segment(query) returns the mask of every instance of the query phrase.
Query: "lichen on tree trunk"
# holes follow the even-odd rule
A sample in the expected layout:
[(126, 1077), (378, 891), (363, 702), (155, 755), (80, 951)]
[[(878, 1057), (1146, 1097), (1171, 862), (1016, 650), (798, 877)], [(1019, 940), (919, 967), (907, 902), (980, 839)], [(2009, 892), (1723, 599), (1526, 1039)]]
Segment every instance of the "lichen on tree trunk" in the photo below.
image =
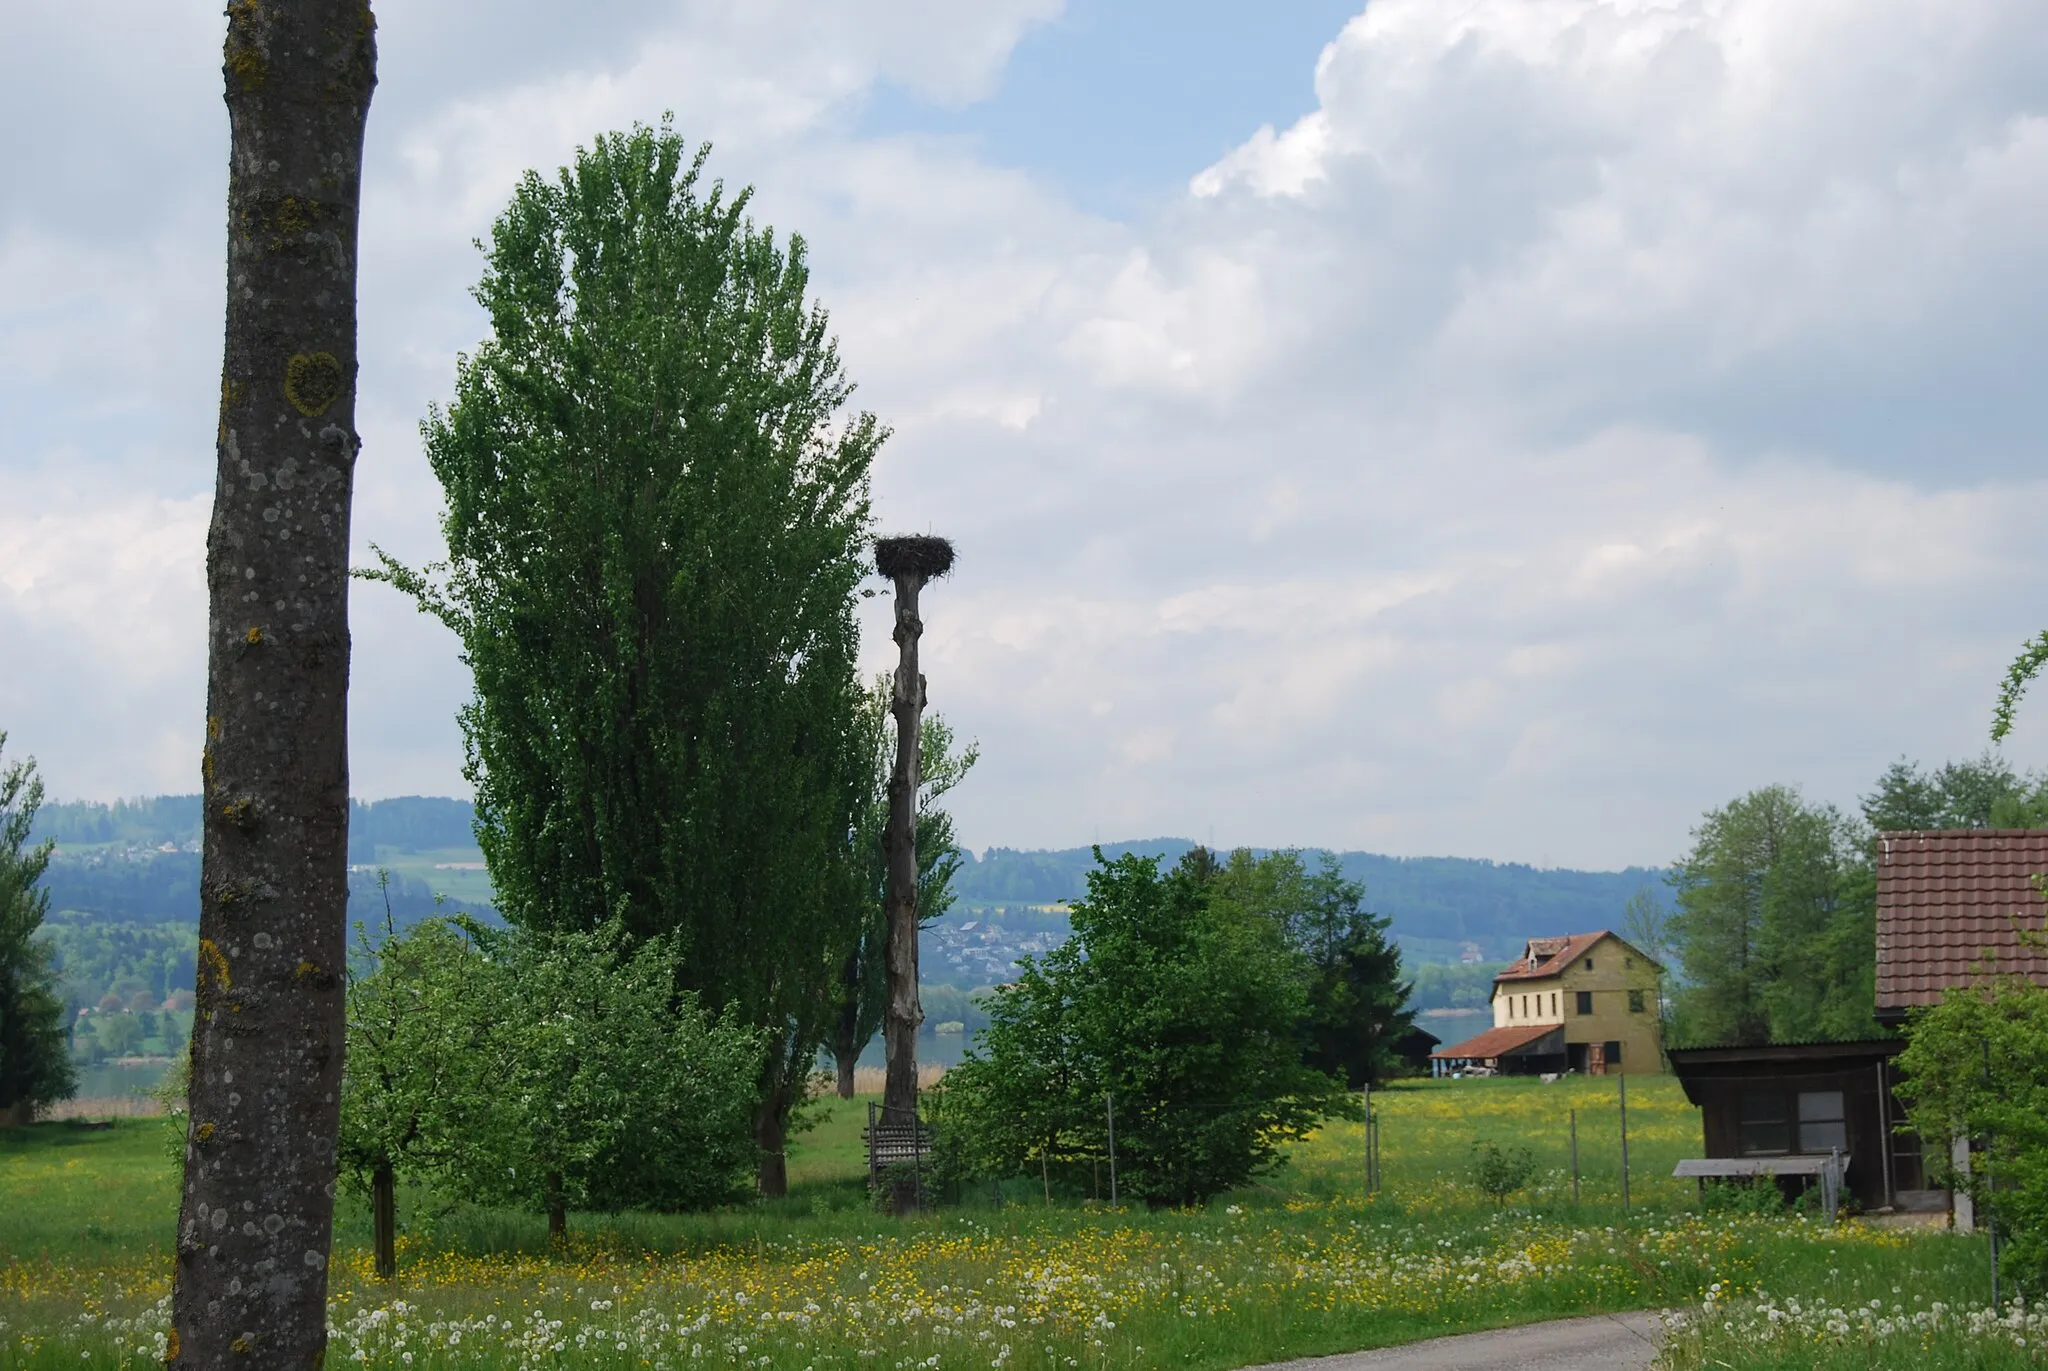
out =
[(346, 902), (348, 559), (355, 430), (357, 225), (363, 133), (375, 74), (374, 20), (364, 0), (231, 0), (223, 70), (231, 124), (226, 313), (214, 514), (208, 540), (208, 700), (202, 760), (204, 842), (190, 1108), (166, 1363), (170, 1367), (317, 1368), (324, 1355), (343, 1015)]

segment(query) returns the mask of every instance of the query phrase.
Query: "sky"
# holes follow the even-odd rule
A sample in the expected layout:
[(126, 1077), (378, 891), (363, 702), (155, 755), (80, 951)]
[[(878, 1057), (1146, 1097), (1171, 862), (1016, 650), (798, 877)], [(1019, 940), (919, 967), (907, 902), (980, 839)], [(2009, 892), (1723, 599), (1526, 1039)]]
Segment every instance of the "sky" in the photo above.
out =
[[(1935, 762), (1982, 752), (1998, 680), (2024, 640), (2047, 626), (2048, 32), (2031, 0), (1074, 0), (585, 0), (414, 0), (383, 4), (365, 171), (355, 540), (419, 562), (438, 554), (440, 502), (416, 429), (486, 327), (469, 294), (489, 226), (526, 168), (551, 173), (598, 133), (667, 114), (776, 230), (802, 232), (858, 397), (894, 430), (873, 474), (878, 528), (952, 536), (959, 569), (924, 595), (929, 699), (982, 756), (952, 802), (968, 846), (1047, 847), (1159, 835), (1603, 868), (1674, 860), (1704, 811), (1769, 782), (1849, 807), (1895, 757)], [(196, 790), (204, 689), (202, 560), (214, 465), (227, 135), (215, 4), (112, 0), (11, 10), (0, 55), (0, 596), (0, 726), (60, 799)], [(359, 796), (465, 793), (456, 712), (470, 686), (451, 637), (378, 584), (353, 591), (352, 788)], [(2022, 768), (2048, 763), (2048, 699), (2023, 708), (2006, 755)], [(867, 603), (866, 664), (890, 661), (881, 598)]]

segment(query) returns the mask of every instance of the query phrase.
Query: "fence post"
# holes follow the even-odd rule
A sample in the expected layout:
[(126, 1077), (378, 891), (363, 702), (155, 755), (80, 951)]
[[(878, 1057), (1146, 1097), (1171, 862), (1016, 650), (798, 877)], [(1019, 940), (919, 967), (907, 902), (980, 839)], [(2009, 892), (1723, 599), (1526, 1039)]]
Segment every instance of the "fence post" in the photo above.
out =
[(1626, 1077), (1624, 1073), (1618, 1076), (1620, 1115), (1621, 1185), (1624, 1213), (1628, 1213), (1630, 1206), (1628, 1134), (1627, 1135)]
[(1364, 1116), (1364, 1137), (1366, 1194), (1370, 1196), (1377, 1191), (1372, 1128), (1371, 1085), (1369, 1081), (1363, 1086)]
[(1570, 1148), (1573, 1201), (1575, 1207), (1580, 1203), (1581, 1193), (1579, 1153), (1576, 1127), (1576, 1108), (1569, 1110)]
[(1107, 1131), (1110, 1168), (1110, 1196), (1112, 1209), (1118, 1208), (1118, 1184), (1114, 1124), (1113, 1093), (1106, 1091), (1105, 1098), (1107, 1117)]

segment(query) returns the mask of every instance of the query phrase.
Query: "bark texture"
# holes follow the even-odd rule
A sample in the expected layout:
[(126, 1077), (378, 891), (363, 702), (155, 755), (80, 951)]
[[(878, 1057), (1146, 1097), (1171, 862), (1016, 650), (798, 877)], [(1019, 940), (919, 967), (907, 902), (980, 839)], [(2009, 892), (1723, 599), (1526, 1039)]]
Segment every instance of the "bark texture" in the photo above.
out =
[(232, 132), (228, 210), (227, 301), (215, 509), (208, 542), (208, 713), (202, 765), (205, 823), (190, 1111), (166, 1366), (317, 1369), (324, 1356), (344, 1002), (347, 790), (346, 735), (348, 545), (355, 434), (357, 223), (364, 126), (375, 74), (374, 19), (364, 0), (231, 0), (223, 71)]
[(917, 605), (924, 577), (910, 571), (894, 577), (895, 638), (900, 658), (893, 680), (891, 710), (896, 726), (896, 753), (888, 787), (888, 817), (885, 831), (887, 944), (886, 961), (888, 992), (883, 1028), (886, 1058), (884, 1105), (889, 1122), (909, 1122), (915, 1118), (918, 1076), (915, 1040), (923, 1018), (918, 993), (918, 882), (915, 803), (919, 786), (921, 718), (926, 701), (925, 681), (919, 670), (919, 643), (922, 627)]

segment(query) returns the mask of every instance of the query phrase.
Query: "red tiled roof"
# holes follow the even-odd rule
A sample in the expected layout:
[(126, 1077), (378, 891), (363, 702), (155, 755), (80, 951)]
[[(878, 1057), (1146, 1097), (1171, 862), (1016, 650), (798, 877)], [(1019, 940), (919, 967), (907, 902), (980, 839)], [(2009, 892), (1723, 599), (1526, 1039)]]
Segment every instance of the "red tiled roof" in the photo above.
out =
[(1511, 963), (1494, 978), (1495, 982), (1544, 979), (1560, 974), (1602, 939), (1615, 936), (1608, 929), (1593, 932), (1554, 937), (1529, 939), (1525, 955)]
[(1562, 1024), (1534, 1024), (1494, 1028), (1458, 1044), (1439, 1049), (1430, 1055), (1435, 1058), (1492, 1059), (1509, 1054), (1553, 1033), (1562, 1033)]
[(1958, 830), (1881, 833), (1877, 865), (1876, 1005), (1880, 1012), (1938, 1003), (1946, 989), (1967, 983), (1987, 953), (1995, 956), (1998, 969), (2048, 984), (2048, 953), (2020, 944), (2017, 927), (2040, 931), (2045, 907), (2032, 878), (2048, 871), (2048, 830)]

